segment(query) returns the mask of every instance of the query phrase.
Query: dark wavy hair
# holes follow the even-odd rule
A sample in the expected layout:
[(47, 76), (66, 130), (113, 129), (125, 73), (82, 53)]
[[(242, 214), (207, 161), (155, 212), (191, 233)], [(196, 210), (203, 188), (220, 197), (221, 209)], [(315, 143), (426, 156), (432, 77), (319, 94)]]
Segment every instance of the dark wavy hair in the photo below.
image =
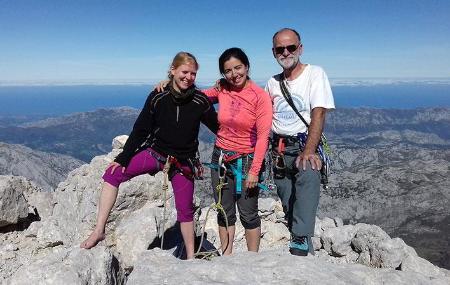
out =
[(224, 74), (224, 63), (233, 57), (239, 60), (250, 70), (250, 65), (248, 57), (242, 49), (235, 47), (227, 49), (223, 52), (219, 58), (219, 69), (221, 74)]

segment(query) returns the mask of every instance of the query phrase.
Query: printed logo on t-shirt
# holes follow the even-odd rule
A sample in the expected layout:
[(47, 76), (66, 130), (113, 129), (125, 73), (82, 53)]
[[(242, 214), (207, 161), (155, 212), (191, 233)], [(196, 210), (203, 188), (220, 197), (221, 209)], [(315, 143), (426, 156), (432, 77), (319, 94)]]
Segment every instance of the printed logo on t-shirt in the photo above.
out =
[[(289, 104), (284, 98), (280, 98), (274, 101), (274, 116), (277, 121), (283, 126), (287, 126), (295, 124), (300, 120), (298, 116)], [(304, 101), (300, 96), (294, 95), (292, 97), (295, 106), (299, 112), (305, 111), (306, 110)]]
[(241, 102), (235, 101), (231, 101), (230, 112), (231, 116), (234, 118), (239, 115), (241, 108), (241, 104), (242, 106)]

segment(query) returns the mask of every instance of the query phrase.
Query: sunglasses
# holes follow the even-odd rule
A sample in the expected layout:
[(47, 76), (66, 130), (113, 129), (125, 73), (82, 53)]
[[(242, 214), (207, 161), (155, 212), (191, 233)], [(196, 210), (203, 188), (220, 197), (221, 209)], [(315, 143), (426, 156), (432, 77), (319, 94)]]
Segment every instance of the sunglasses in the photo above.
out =
[(296, 51), (300, 45), (287, 45), (289, 46), (285, 46), (275, 47), (274, 50), (276, 54), (283, 54), (285, 49), (290, 53), (292, 53)]

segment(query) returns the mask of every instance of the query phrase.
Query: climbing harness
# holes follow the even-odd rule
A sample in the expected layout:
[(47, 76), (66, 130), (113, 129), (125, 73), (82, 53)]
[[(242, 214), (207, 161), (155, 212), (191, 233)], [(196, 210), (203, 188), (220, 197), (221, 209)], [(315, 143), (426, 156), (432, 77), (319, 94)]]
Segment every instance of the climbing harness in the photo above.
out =
[[(317, 148), (317, 153), (321, 160), (322, 164), (322, 168), (320, 169), (321, 177), (321, 183), (326, 190), (328, 187), (328, 178), (331, 173), (331, 167), (332, 163), (331, 156), (331, 149), (328, 144), (326, 138), (323, 133)], [(297, 135), (299, 142), (300, 146), (300, 150), (303, 151), (305, 147), (307, 139), (308, 133), (298, 133)]]
[[(320, 169), (321, 179), (321, 184), (323, 185), (324, 189), (328, 189), (328, 178), (331, 173), (331, 167), (332, 163), (331, 156), (331, 149), (327, 142), (326, 136), (322, 132), (316, 151), (320, 158), (322, 162), (322, 168)], [(281, 77), (279, 83), (281, 91), (283, 96), (286, 101), (301, 120), (305, 125), (308, 130), (309, 125), (297, 109), (295, 105), (288, 89), (284, 81), (284, 75), (282, 72), (280, 75)], [(306, 132), (302, 133), (297, 133), (297, 139), (300, 144), (300, 151), (303, 151), (306, 144), (308, 134)]]
[(185, 176), (190, 179), (203, 179), (203, 167), (199, 161), (198, 157), (189, 159), (186, 160), (189, 168), (183, 167), (182, 165), (175, 157), (171, 156), (164, 157), (164, 156), (149, 148), (148, 151), (155, 159), (164, 164), (163, 171), (163, 183), (162, 187), (163, 193), (163, 211), (162, 230), (160, 226), (161, 249), (163, 249), (165, 227), (166, 221), (166, 210), (168, 202), (167, 194), (168, 188), (168, 182), (176, 173), (180, 173), (181, 175)]
[(273, 164), (272, 171), (273, 169), (274, 178), (278, 179), (282, 179), (285, 177), (286, 173), (286, 163), (284, 155), (285, 155), (285, 142), (286, 141), (281, 138), (278, 139), (278, 144), (274, 151), (273, 152)]
[[(219, 249), (208, 251), (201, 251), (205, 235), (206, 225), (210, 211), (214, 209), (221, 213), (225, 220), (225, 226), (227, 234), (227, 242), (225, 248), (222, 249), (222, 253), (226, 251), (230, 243), (228, 233), (229, 226), (227, 216), (222, 204), (222, 193), (223, 187), (228, 184), (225, 181), (227, 173), (235, 176), (237, 181), (236, 186), (236, 194), (242, 194), (242, 184), (245, 180), (247, 176), (244, 172), (244, 159), (247, 159), (245, 166), (248, 164), (248, 158), (252, 158), (253, 154), (242, 154), (221, 150), (217, 164), (209, 163), (202, 164), (218, 171), (219, 178), (219, 182), (215, 189), (218, 195), (218, 201), (211, 204), (207, 211), (203, 222), (200, 243), (194, 257), (204, 259), (208, 259), (220, 255)], [(181, 165), (176, 158), (169, 156), (167, 158), (150, 149), (149, 153), (164, 165), (163, 171), (164, 175), (163, 181), (164, 203), (163, 218), (161, 238), (161, 249), (163, 248), (166, 217), (167, 197), (168, 183), (171, 171), (175, 168), (178, 172), (187, 177), (197, 179), (202, 179), (204, 170), (198, 158), (187, 160), (192, 172), (188, 172)], [(266, 191), (276, 189), (273, 179), (273, 174), (269, 166), (270, 171), (263, 183), (258, 183), (257, 186), (261, 189)], [(266, 165), (270, 165), (271, 161), (266, 161)]]
[[(185, 160), (187, 167), (183, 167), (179, 160), (172, 156), (170, 156), (172, 161), (171, 165), (174, 165), (169, 170), (169, 181), (177, 172), (184, 176), (190, 179), (202, 180), (203, 178), (204, 169), (199, 159), (199, 155), (198, 152), (196, 158), (189, 158)], [(158, 160), (161, 164), (165, 164), (168, 158), (162, 155), (150, 148), (147, 149), (147, 150), (151, 156)]]
[[(273, 167), (274, 177), (277, 179), (283, 179), (288, 172), (296, 173), (297, 171), (293, 171), (287, 167), (284, 159), (285, 155), (296, 156), (298, 155), (298, 151), (303, 151), (305, 147), (307, 139), (308, 133), (299, 133), (295, 136), (282, 136), (274, 133), (274, 140), (278, 141), (278, 145), (275, 151), (272, 152), (273, 158)], [(332, 163), (331, 156), (331, 150), (328, 144), (327, 145), (326, 137), (323, 135), (321, 140), (318, 145), (317, 150), (317, 154), (322, 162), (322, 166), (320, 170), (321, 183), (324, 189), (328, 189), (328, 180)], [(298, 150), (291, 152), (286, 151), (285, 146), (294, 144), (298, 144)]]
[[(243, 168), (244, 166), (244, 159), (246, 159), (246, 167), (248, 163), (248, 158), (253, 158), (253, 154), (244, 154), (231, 151), (220, 150), (219, 160), (217, 164), (213, 163), (202, 163), (206, 166), (212, 169), (218, 170), (220, 173), (220, 169), (224, 169), (226, 172), (229, 167), (230, 172), (229, 173), (236, 177), (236, 195), (242, 194), (242, 186), (243, 182), (247, 177)], [(265, 191), (273, 190), (273, 186), (261, 183), (257, 183), (257, 186), (261, 189)], [(227, 173), (223, 173), (226, 175)]]
[[(206, 228), (206, 224), (210, 212), (213, 208), (221, 213), (225, 220), (227, 239), (229, 238), (228, 231), (228, 221), (225, 210), (221, 204), (223, 187), (228, 184), (225, 181), (227, 174), (231, 174), (236, 177), (236, 195), (242, 194), (242, 182), (246, 179), (247, 175), (244, 172), (244, 159), (252, 158), (253, 154), (242, 154), (229, 151), (221, 150), (219, 156), (217, 164), (213, 163), (204, 163), (205, 166), (218, 171), (219, 182), (215, 189), (218, 195), (218, 199), (217, 203), (213, 203), (208, 209), (203, 222), (200, 244), (195, 256), (197, 257), (202, 256), (203, 259), (210, 259), (219, 253), (218, 249), (213, 251), (203, 252), (200, 251), (202, 247)], [(261, 189), (267, 191), (276, 189), (275, 183), (273, 181), (273, 174), (269, 166), (272, 162), (270, 160), (266, 160), (266, 170), (268, 173), (263, 181), (265, 183), (258, 183), (257, 186)], [(231, 242), (228, 239), (226, 245), (222, 252), (225, 252)], [(245, 166), (248, 166), (248, 161), (247, 159)]]

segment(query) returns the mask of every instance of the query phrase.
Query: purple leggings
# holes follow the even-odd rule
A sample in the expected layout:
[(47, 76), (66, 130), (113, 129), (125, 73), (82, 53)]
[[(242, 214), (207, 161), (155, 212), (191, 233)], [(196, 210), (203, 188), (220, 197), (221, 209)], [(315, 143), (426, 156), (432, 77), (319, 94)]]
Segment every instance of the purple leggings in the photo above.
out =
[[(129, 180), (134, 177), (147, 173), (153, 175), (162, 170), (164, 165), (151, 155), (148, 150), (144, 150), (134, 155), (124, 173), (123, 174), (120, 167), (115, 170), (112, 175), (109, 167), (105, 172), (103, 176), (104, 181), (118, 188), (121, 183)], [(178, 173), (176, 173), (171, 180), (172, 186), (174, 192), (176, 211), (177, 209), (177, 221), (182, 222), (189, 222), (193, 221), (193, 203), (194, 181)], [(189, 168), (187, 165), (183, 165), (183, 167)]]

